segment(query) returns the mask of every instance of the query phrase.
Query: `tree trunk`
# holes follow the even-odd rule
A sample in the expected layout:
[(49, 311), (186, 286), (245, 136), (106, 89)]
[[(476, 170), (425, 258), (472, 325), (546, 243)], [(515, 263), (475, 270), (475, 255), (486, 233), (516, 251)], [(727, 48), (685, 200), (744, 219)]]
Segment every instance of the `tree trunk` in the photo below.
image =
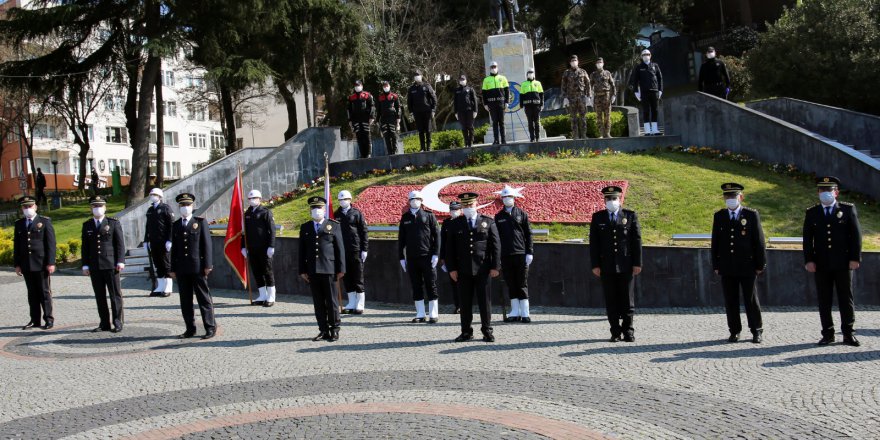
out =
[(156, 158), (157, 165), (155, 187), (161, 188), (164, 183), (164, 110), (164, 106), (162, 90), (162, 77), (155, 84), (156, 114), (156, 131), (157, 135), (156, 144), (157, 149)]
[(285, 102), (287, 111), (288, 127), (284, 133), (284, 140), (285, 142), (296, 134), (298, 130), (297, 111), (294, 93), (288, 88), (288, 83), (285, 81), (280, 81), (276, 83), (280, 94)]
[(161, 60), (157, 55), (151, 54), (147, 59), (143, 72), (139, 95), (137, 123), (135, 131), (135, 139), (133, 143), (132, 170), (130, 181), (130, 190), (127, 201), (125, 206), (130, 206), (141, 199), (146, 195), (149, 172), (149, 128), (151, 111), (150, 111), (155, 85), (161, 65)]
[(139, 77), (142, 64), (139, 50), (137, 51), (131, 50), (127, 55), (129, 60), (126, 64), (126, 74), (127, 78), (126, 95), (126, 101), (124, 107), (124, 111), (126, 119), (126, 127), (128, 131), (130, 144), (133, 149), (137, 131), (138, 103), (137, 105)]
[(304, 89), (303, 89), (305, 108), (307, 124), (307, 127), (313, 127), (315, 123), (313, 119), (313, 109), (310, 109), (310, 105), (309, 101), (311, 96), (310, 89), (310, 85), (308, 76), (307, 71), (307, 64), (305, 58), (305, 54), (303, 54), (303, 67), (302, 72)]
[(237, 143), (235, 118), (233, 106), (231, 89), (225, 85), (220, 85), (221, 106), (226, 127), (226, 139), (227, 143), (226, 150), (227, 155), (232, 153), (238, 150)]
[[(78, 181), (77, 190), (84, 190), (86, 170), (85, 165), (87, 160), (87, 156), (90, 149), (90, 142), (88, 138), (88, 124), (83, 121), (79, 121), (79, 123), (74, 122), (70, 127), (74, 137), (74, 142), (79, 148), (79, 166), (77, 171), (78, 177)], [(81, 136), (80, 133), (85, 134), (85, 136)]]

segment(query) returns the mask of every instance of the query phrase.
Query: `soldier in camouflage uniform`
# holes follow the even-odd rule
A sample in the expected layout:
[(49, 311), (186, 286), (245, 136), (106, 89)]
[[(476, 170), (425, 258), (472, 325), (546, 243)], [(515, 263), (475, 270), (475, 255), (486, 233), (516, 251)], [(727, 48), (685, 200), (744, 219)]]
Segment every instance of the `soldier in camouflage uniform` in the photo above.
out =
[(616, 85), (612, 73), (604, 69), (604, 61), (601, 57), (596, 60), (596, 68), (598, 69), (591, 74), (591, 81), (594, 100), (594, 106), (596, 113), (600, 138), (611, 138), (611, 122), (610, 120), (611, 108), (616, 99)]
[(578, 56), (573, 54), (570, 58), (570, 68), (563, 73), (561, 88), (563, 95), (568, 101), (568, 108), (571, 121), (571, 131), (572, 139), (582, 139), (587, 137), (587, 123), (586, 118), (588, 105), (592, 105), (591, 100), (591, 93), (590, 79), (588, 73), (583, 69), (578, 67)]

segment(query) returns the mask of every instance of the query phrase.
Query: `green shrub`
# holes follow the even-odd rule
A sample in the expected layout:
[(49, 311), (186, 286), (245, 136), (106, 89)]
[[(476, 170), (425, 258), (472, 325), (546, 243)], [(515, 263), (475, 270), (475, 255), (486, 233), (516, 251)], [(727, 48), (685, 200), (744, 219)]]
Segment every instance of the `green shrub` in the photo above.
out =
[(462, 148), (464, 145), (464, 138), (462, 132), (459, 130), (447, 130), (434, 133), (432, 137), (433, 144), (432, 145), (432, 149), (437, 150), (445, 150), (455, 148)]
[(417, 134), (408, 136), (402, 138), (403, 142), (404, 149), (404, 153), (415, 153), (420, 151), (419, 138)]
[[(570, 118), (568, 114), (545, 117), (541, 119), (541, 123), (548, 137), (563, 136), (571, 138), (571, 133)], [(628, 135), (628, 126), (627, 121), (622, 112), (616, 111), (611, 111), (611, 135), (614, 137), (624, 137)], [(587, 113), (587, 129), (589, 137), (594, 138), (599, 136), (595, 112)]]
[(71, 255), (73, 259), (77, 258), (79, 255), (81, 247), (81, 239), (70, 239), (67, 243)]
[(13, 258), (13, 250), (10, 246), (10, 248), (5, 248), (0, 251), (0, 265), (10, 266), (14, 263)]
[(474, 135), (474, 144), (485, 142), (485, 137), (489, 128), (489, 124), (485, 124), (475, 128)]
[(59, 262), (65, 262), (69, 260), (71, 255), (69, 245), (63, 243), (57, 245), (56, 250), (56, 260)]
[(9, 231), (5, 230), (0, 230), (0, 265), (13, 265), (13, 242), (12, 235)]

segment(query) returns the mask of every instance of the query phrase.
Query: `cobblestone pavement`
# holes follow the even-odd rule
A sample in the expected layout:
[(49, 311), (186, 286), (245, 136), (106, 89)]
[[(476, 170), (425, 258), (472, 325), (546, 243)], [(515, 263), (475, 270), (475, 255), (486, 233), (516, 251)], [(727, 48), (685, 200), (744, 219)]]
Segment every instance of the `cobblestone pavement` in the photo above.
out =
[(543, 438), (877, 438), (880, 424), (880, 309), (857, 308), (857, 327), (863, 347), (818, 346), (818, 313), (811, 309), (773, 309), (765, 311), (765, 343), (726, 343), (726, 323), (721, 309), (636, 310), (636, 343), (610, 343), (602, 309), (533, 309), (533, 324), (495, 324), (497, 343), (453, 343), (459, 329), (456, 315), (442, 314), (438, 325), (408, 323), (413, 311), (406, 307), (369, 304), (365, 316), (345, 316), (339, 342), (311, 342), (317, 330), (309, 298), (283, 296), (274, 308), (250, 307), (242, 291), (215, 290), (220, 336), (208, 341), (174, 339), (184, 330), (176, 294), (168, 298), (147, 298), (145, 278), (124, 278), (126, 326), (122, 334), (90, 333), (98, 319), (87, 278), (64, 273), (54, 277), (56, 327), (51, 331), (19, 329), (28, 319), (24, 282), (7, 271), (0, 272), (0, 379), (0, 438), (350, 438), (522, 439)]

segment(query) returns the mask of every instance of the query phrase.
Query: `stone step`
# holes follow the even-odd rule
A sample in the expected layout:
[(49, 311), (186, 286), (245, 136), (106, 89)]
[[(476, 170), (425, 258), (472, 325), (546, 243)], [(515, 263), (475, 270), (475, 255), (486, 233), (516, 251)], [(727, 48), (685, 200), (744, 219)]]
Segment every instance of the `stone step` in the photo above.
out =
[(126, 264), (126, 265), (120, 274), (125, 275), (138, 274), (142, 274), (149, 275), (149, 266), (140, 264)]
[(149, 257), (145, 256), (127, 256), (125, 260), (126, 265), (138, 265), (149, 266)]
[(148, 256), (146, 248), (142, 247), (138, 247), (140, 248), (135, 248), (127, 250), (127, 254), (125, 254), (129, 257), (144, 257)]

